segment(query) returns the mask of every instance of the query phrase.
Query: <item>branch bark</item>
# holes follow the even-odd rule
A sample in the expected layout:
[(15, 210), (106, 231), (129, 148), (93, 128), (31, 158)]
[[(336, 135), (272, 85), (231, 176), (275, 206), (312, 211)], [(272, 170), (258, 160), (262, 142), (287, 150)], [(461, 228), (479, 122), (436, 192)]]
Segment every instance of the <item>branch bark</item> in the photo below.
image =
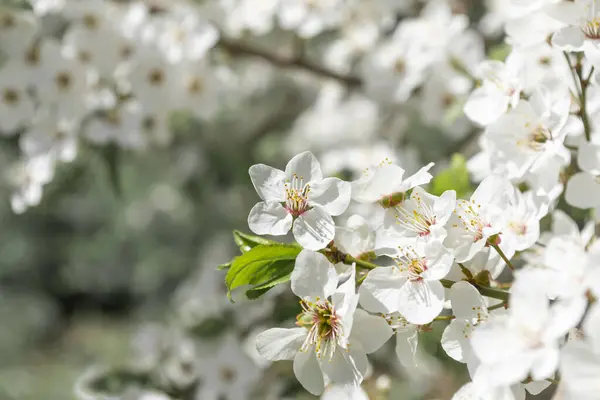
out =
[(360, 78), (350, 75), (341, 74), (326, 68), (318, 64), (296, 56), (290, 57), (281, 56), (264, 50), (253, 47), (222, 37), (216, 45), (231, 54), (239, 56), (248, 56), (262, 59), (274, 65), (284, 68), (292, 68), (301, 69), (323, 78), (333, 79), (350, 87), (357, 87), (362, 85)]

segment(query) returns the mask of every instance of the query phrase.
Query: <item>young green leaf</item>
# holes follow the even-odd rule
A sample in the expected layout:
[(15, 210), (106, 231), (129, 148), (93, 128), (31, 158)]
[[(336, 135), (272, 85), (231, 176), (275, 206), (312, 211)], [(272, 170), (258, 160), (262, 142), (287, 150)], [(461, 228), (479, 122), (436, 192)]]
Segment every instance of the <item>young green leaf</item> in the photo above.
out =
[(285, 282), (288, 280), (294, 265), (295, 260), (301, 249), (298, 245), (277, 244), (260, 244), (255, 246), (240, 256), (235, 258), (232, 262), (225, 279), (228, 290), (228, 295), (231, 300), (231, 293), (234, 289), (251, 284), (252, 288), (249, 291), (248, 296), (252, 298), (256, 298), (270, 288), (277, 284)]
[(247, 234), (237, 230), (234, 230), (233, 233), (234, 240), (236, 244), (240, 249), (242, 253), (244, 253), (259, 245), (271, 245), (279, 243), (271, 240), (265, 239), (261, 237)]
[(451, 165), (446, 169), (437, 174), (437, 175), (432, 181), (430, 187), (430, 192), (435, 195), (440, 196), (445, 190), (455, 190), (458, 198), (468, 197), (473, 191), (470, 181), (465, 158), (459, 154), (453, 154), (451, 161)]

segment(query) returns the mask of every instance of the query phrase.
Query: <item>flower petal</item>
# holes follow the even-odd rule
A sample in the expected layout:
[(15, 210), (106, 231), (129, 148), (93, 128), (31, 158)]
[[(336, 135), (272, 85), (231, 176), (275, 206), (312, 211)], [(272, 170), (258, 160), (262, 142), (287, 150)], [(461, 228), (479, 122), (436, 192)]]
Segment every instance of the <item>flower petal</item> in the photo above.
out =
[(336, 289), (338, 283), (338, 279), (336, 270), (323, 254), (305, 249), (298, 254), (291, 276), (291, 288), (293, 293), (300, 298), (309, 298), (314, 299), (318, 297), (322, 299), (328, 298)]
[(585, 37), (583, 33), (579, 27), (572, 26), (568, 26), (561, 29), (556, 32), (552, 37), (551, 41), (552, 45), (562, 50), (569, 51), (573, 51), (580, 50), (583, 46), (585, 41)]
[(370, 175), (352, 183), (352, 195), (355, 200), (362, 203), (367, 203), (376, 202), (380, 200), (384, 197), (392, 194), (400, 190), (403, 186), (403, 176), (405, 171), (400, 166), (393, 164), (386, 164), (375, 168)]
[(250, 167), (249, 174), (252, 182), (257, 192), (262, 199), (267, 202), (283, 202), (286, 200), (285, 191), (285, 172), (263, 164), (258, 164)]
[(421, 325), (431, 322), (435, 317), (439, 315), (443, 308), (444, 298), (445, 295), (443, 285), (438, 281), (426, 281), (422, 280), (416, 281), (412, 281), (408, 280), (401, 288), (398, 295), (399, 303), (399, 312), (405, 317), (408, 322)]
[(600, 184), (596, 181), (595, 177), (585, 172), (579, 172), (572, 176), (568, 181), (565, 194), (565, 199), (567, 203), (575, 207), (584, 209), (593, 208), (600, 205)]
[(409, 329), (398, 330), (396, 334), (396, 341), (395, 352), (401, 364), (406, 368), (415, 368), (418, 364), (417, 360), (418, 336), (418, 330), (416, 326), (413, 326)]
[(359, 293), (360, 297), (359, 300), (362, 307), (371, 312), (378, 312), (389, 313), (398, 311), (400, 301), (400, 289), (407, 279), (399, 273), (392, 267), (380, 267), (369, 272), (367, 277), (360, 286)]
[(448, 190), (444, 192), (439, 198), (435, 200), (433, 208), (436, 219), (436, 223), (443, 225), (447, 222), (456, 206), (456, 192), (453, 190)]
[(449, 272), (454, 260), (454, 255), (438, 241), (428, 242), (425, 248), (425, 252), (428, 268), (421, 275), (422, 278), (429, 281), (443, 279)]
[(265, 234), (278, 236), (279, 235), (284, 235), (289, 231), (292, 226), (293, 220), (292, 216), (288, 213), (282, 205), (276, 202), (271, 202), (267, 203), (263, 202), (259, 202), (251, 209), (248, 219), (248, 224), (250, 229), (255, 233), (259, 235), (263, 235)]
[(467, 358), (465, 353), (472, 351), (469, 343), (468, 336), (464, 333), (472, 328), (471, 327), (470, 323), (464, 320), (453, 320), (445, 329), (442, 335), (441, 342), (441, 346), (450, 357), (459, 362), (466, 363)]
[(385, 344), (393, 334), (393, 331), (385, 319), (379, 316), (371, 315), (361, 309), (357, 309), (354, 315), (355, 322), (350, 341), (353, 343), (358, 340), (367, 354), (371, 353), (377, 350)]
[(360, 343), (356, 342), (351, 344), (348, 351), (339, 347), (335, 351), (331, 359), (326, 357), (318, 360), (324, 374), (330, 379), (331, 383), (337, 384), (357, 386), (361, 383), (368, 368), (368, 363), (366, 355)]
[(351, 185), (350, 183), (337, 178), (327, 178), (310, 185), (309, 200), (311, 204), (313, 203), (322, 206), (330, 215), (337, 216), (343, 213), (348, 207), (351, 197)]
[(321, 181), (323, 177), (320, 165), (315, 156), (311, 152), (307, 151), (294, 156), (286, 166), (285, 173), (286, 179), (292, 180), (294, 173), (298, 178), (302, 178), (304, 184), (311, 182), (316, 182)]
[(277, 328), (273, 328), (259, 334), (256, 338), (256, 347), (259, 354), (267, 359), (271, 361), (288, 360), (292, 360), (300, 348), (306, 336), (307, 332), (305, 328), (295, 328), (289, 329)]
[(307, 351), (299, 351), (294, 358), (293, 367), (294, 373), (296, 377), (301, 384), (307, 391), (316, 396), (320, 395), (324, 389), (324, 383), (323, 374), (319, 365), (314, 348), (310, 347)]
[(322, 207), (315, 205), (312, 209), (306, 212), (296, 219), (293, 224), (293, 233), (296, 240), (302, 247), (311, 250), (320, 250), (327, 246), (334, 237), (335, 233), (335, 225), (332, 218)]
[(582, 139), (578, 149), (578, 164), (582, 171), (588, 172), (593, 175), (600, 175), (600, 145), (587, 142), (588, 140)]
[(414, 174), (404, 180), (402, 184), (402, 187), (397, 190), (403, 192), (420, 185), (428, 184), (432, 180), (432, 175), (428, 172), (434, 165), (434, 163), (429, 163)]
[(482, 126), (488, 125), (498, 119), (508, 108), (510, 98), (497, 91), (488, 90), (482, 87), (474, 90), (469, 97), (464, 107), (464, 111), (468, 118)]
[(453, 311), (453, 312), (457, 319), (469, 320), (476, 319), (480, 316), (487, 315), (487, 308), (484, 300), (475, 287), (466, 281), (461, 281), (453, 284), (449, 292), (449, 297)]

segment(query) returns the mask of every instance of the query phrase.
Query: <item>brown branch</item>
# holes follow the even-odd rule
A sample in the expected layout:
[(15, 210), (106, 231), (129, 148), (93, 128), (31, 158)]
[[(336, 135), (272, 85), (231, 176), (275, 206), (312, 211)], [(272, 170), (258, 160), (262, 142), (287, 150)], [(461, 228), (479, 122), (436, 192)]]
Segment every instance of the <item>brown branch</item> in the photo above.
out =
[(357, 77), (338, 73), (328, 69), (320, 65), (296, 56), (290, 57), (286, 57), (269, 52), (221, 37), (217, 45), (228, 52), (233, 55), (248, 56), (259, 58), (264, 60), (274, 65), (284, 68), (295, 68), (304, 70), (324, 78), (334, 79), (350, 87), (357, 87), (362, 84), (361, 80)]

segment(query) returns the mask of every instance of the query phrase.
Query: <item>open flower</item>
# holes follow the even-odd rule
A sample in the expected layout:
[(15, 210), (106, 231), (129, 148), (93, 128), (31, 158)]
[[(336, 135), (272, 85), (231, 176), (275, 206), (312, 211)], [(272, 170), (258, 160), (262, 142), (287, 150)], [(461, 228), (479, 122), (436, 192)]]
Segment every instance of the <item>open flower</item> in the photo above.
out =
[(353, 272), (348, 280), (338, 287), (338, 277), (332, 264), (320, 253), (304, 250), (298, 255), (291, 279), (292, 291), (301, 298), (302, 311), (297, 317), (297, 328), (286, 329), (276, 328), (265, 331), (257, 336), (257, 351), (271, 361), (294, 359), (294, 374), (306, 390), (315, 395), (322, 394), (326, 382), (339, 385), (358, 386), (362, 381), (366, 373), (368, 364), (366, 353), (374, 352), (392, 336), (392, 330), (385, 319), (355, 308), (358, 302), (355, 286), (355, 276)]
[[(440, 197), (434, 196), (417, 186), (413, 190), (409, 199), (403, 202), (395, 208), (396, 215), (393, 221), (385, 220), (384, 225), (388, 225), (398, 232), (401, 236), (419, 238), (426, 240), (443, 240), (446, 235), (445, 225), (452, 214), (456, 203), (456, 192), (452, 190), (445, 191)], [(385, 214), (388, 219), (390, 214)]]
[(523, 83), (522, 70), (523, 72), (523, 63), (521, 55), (513, 51), (507, 59), (505, 63), (493, 60), (487, 60), (481, 63), (479, 67), (483, 82), (482, 86), (475, 89), (471, 94), (464, 107), (464, 111), (467, 117), (478, 124), (485, 126), (495, 121), (511, 107), (516, 106), (519, 101)]
[(476, 361), (471, 345), (469, 340), (474, 329), (487, 321), (489, 315), (486, 303), (475, 287), (466, 281), (462, 281), (454, 284), (450, 290), (450, 299), (455, 317), (445, 329), (442, 336), (441, 343), (442, 347), (450, 357), (462, 363), (473, 365)]
[(250, 228), (255, 234), (284, 235), (291, 229), (297, 242), (306, 249), (317, 250), (324, 248), (334, 237), (335, 233), (335, 226), (332, 217), (339, 215), (345, 211), (349, 203), (351, 188), (350, 184), (337, 178), (323, 178), (319, 163), (312, 153), (304, 152), (291, 159), (286, 167), (285, 172), (263, 164), (253, 165), (249, 170), (250, 177), (259, 195), (264, 201), (257, 203), (250, 212), (248, 222)]
[(600, 39), (600, 3), (596, 0), (577, 0), (573, 1), (559, 2), (548, 7), (546, 11), (550, 16), (568, 25), (555, 33), (552, 37), (552, 45), (566, 51), (583, 51), (588, 59), (596, 63), (599, 59), (600, 51), (598, 47), (598, 42)]
[(472, 350), (480, 363), (473, 377), (475, 383), (492, 388), (510, 385), (521, 382), (529, 376), (536, 381), (552, 377), (559, 363), (559, 340), (578, 324), (588, 304), (583, 297), (577, 297), (567, 300), (558, 300), (550, 304), (542, 285), (536, 283), (543, 279), (543, 270), (523, 270), (518, 272), (511, 290), (510, 307), (506, 316), (500, 316), (490, 320), (475, 330), (471, 339)]
[(443, 244), (454, 250), (457, 262), (468, 261), (487, 245), (499, 245), (501, 241), (501, 233), (506, 223), (504, 213), (509, 201), (508, 193), (514, 189), (508, 180), (498, 175), (491, 175), (481, 183), (469, 200), (460, 200), (457, 204), (456, 210), (448, 222), (448, 235)]
[(403, 315), (408, 322), (415, 324), (425, 324), (430, 322), (442, 311), (444, 299), (444, 288), (439, 280), (446, 276), (450, 269), (453, 261), (453, 256), (439, 241), (425, 244), (421, 244), (414, 247), (410, 246), (400, 248), (400, 255), (395, 259), (396, 265), (389, 267), (382, 267), (372, 270), (362, 284), (360, 290), (362, 306), (369, 311), (388, 313), (398, 312)]

